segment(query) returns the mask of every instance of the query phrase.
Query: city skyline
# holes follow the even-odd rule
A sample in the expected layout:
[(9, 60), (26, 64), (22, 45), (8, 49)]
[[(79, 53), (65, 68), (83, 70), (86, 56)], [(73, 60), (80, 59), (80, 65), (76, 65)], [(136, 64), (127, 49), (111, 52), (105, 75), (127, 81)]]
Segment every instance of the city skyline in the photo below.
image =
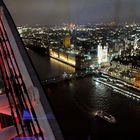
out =
[(63, 140), (102, 140), (135, 139), (139, 136), (140, 124), (140, 56), (140, 27), (138, 7), (140, 4), (139, 0), (47, 0), (26, 0), (22, 1), (16, 0), (0, 0), (0, 77), (0, 136), (1, 140), (18, 139)]
[(130, 23), (135, 22), (139, 22), (140, 20), (139, 9), (140, 1), (138, 0), (105, 0), (107, 1), (101, 0), (75, 0), (77, 1), (71, 0), (40, 0), (41, 1), (35, 0), (26, 0), (22, 1), (14, 0), (7, 1), (9, 0), (4, 0), (14, 19), (16, 24), (19, 25), (23, 25), (27, 24), (32, 25), (38, 24), (53, 25), (57, 24), (58, 25), (64, 23), (68, 23), (73, 22), (77, 24), (98, 23), (102, 23), (102, 22), (106, 23), (114, 21), (118, 23), (121, 22), (126, 22)]

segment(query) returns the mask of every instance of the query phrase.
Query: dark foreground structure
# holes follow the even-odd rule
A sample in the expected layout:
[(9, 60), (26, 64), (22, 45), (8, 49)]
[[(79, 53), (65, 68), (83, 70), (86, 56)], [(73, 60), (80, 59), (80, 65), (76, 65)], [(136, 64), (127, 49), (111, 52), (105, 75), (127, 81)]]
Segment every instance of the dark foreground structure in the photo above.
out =
[[(20, 140), (25, 138), (39, 140), (64, 140), (60, 130), (47, 99), (32, 65), (18, 33), (15, 25), (5, 5), (2, 0), (0, 2), (0, 67), (1, 77), (4, 89), (0, 95), (0, 113), (6, 115), (11, 116), (12, 120), (12, 125), (0, 129), (0, 139), (5, 140), (16, 139)], [(0, 122), (1, 124), (4, 122)]]

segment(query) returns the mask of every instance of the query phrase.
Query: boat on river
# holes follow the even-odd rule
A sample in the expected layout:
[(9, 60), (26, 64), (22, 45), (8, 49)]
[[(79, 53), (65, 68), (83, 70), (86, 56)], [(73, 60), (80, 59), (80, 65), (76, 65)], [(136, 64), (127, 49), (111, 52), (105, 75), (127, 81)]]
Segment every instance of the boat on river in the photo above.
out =
[(100, 110), (99, 110), (94, 113), (95, 117), (98, 117), (108, 122), (113, 124), (117, 122), (116, 121), (115, 117), (109, 114), (104, 111)]

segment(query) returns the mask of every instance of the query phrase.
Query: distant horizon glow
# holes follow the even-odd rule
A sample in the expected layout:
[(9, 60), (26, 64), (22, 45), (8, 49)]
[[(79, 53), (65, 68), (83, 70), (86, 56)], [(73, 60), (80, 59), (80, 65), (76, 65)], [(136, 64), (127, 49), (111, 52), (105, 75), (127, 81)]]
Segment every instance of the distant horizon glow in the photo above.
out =
[(118, 23), (132, 23), (134, 22), (139, 23), (140, 21), (140, 16), (139, 12), (140, 2), (139, 0), (21, 0), (23, 1), (15, 0), (4, 0), (4, 1), (8, 8), (14, 20), (17, 25), (37, 25), (35, 24), (44, 25), (61, 25), (64, 23), (86, 24), (107, 23), (113, 22)]

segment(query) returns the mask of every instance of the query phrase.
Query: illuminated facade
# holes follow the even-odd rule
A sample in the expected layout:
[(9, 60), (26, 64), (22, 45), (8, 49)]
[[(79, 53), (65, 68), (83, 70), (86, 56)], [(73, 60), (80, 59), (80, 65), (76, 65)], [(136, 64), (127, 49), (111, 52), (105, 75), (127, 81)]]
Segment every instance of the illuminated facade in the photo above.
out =
[(69, 48), (71, 44), (71, 38), (69, 33), (68, 32), (64, 38), (63, 43), (64, 47)]
[(93, 63), (92, 57), (89, 55), (72, 54), (72, 53), (61, 52), (60, 50), (53, 49), (49, 49), (50, 56), (58, 60), (68, 64), (78, 69), (85, 69), (90, 67)]
[(98, 63), (99, 65), (103, 65), (108, 62), (108, 45), (104, 46), (104, 47), (100, 44), (99, 43), (98, 48), (97, 53), (98, 51), (97, 55), (98, 59)]
[(57, 50), (51, 49), (49, 49), (50, 56), (56, 59), (66, 63), (75, 67), (76, 65), (76, 59), (75, 55), (74, 55), (67, 53), (62, 52)]

